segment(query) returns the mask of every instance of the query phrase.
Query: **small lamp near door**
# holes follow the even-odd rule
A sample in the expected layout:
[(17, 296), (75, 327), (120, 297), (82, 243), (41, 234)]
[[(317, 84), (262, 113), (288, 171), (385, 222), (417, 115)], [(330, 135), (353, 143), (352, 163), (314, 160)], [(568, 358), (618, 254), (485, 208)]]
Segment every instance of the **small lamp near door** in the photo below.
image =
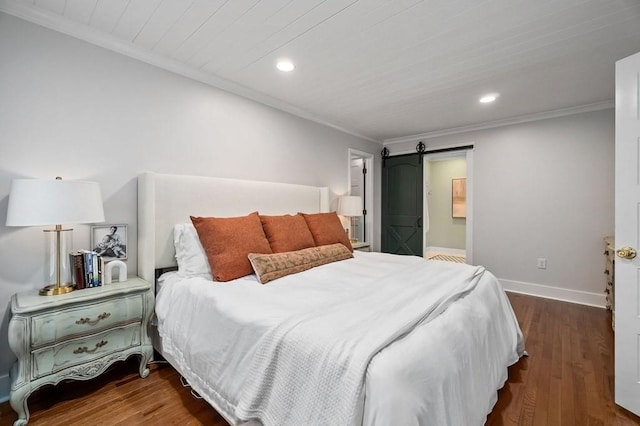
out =
[(338, 205), (337, 213), (342, 216), (348, 217), (350, 222), (349, 227), (349, 237), (351, 242), (357, 242), (357, 238), (354, 238), (352, 230), (354, 223), (354, 219), (363, 215), (363, 204), (361, 196), (343, 196), (339, 198)]
[(6, 226), (55, 226), (55, 228), (44, 230), (45, 234), (48, 238), (48, 246), (45, 287), (40, 290), (40, 295), (54, 295), (63, 294), (71, 291), (75, 288), (71, 282), (71, 269), (69, 263), (69, 253), (71, 249), (72, 228), (63, 228), (63, 225), (104, 222), (104, 214), (101, 193), (99, 183), (93, 182), (70, 180), (63, 180), (59, 177), (55, 179), (14, 179), (11, 184), (7, 214)]

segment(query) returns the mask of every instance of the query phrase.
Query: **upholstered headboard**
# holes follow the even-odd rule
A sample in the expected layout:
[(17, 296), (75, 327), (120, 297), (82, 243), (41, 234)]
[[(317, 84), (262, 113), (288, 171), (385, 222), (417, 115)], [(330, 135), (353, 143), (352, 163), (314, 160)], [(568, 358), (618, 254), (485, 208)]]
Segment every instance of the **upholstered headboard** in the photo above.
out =
[(176, 266), (173, 238), (173, 228), (176, 223), (190, 222), (190, 216), (212, 216), (225, 217), (245, 215), (254, 211), (269, 215), (292, 214), (299, 212), (317, 213), (329, 211), (329, 188), (267, 182), (195, 176), (160, 174), (147, 172), (138, 176), (138, 275), (150, 282), (154, 282), (156, 269)]

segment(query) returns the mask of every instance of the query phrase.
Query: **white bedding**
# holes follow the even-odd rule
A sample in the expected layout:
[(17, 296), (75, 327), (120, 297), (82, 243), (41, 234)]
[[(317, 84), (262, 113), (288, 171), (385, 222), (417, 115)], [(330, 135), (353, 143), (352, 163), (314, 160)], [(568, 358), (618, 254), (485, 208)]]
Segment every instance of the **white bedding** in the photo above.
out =
[[(256, 374), (250, 374), (263, 360), (255, 357), (265, 335), (286, 319), (318, 310), (324, 311), (340, 302), (369, 293), (380, 277), (407, 269), (426, 268), (421, 274), (429, 275), (461, 270), (452, 264), (412, 257), (356, 252), (354, 259), (328, 264), (263, 285), (252, 276), (227, 283), (213, 283), (202, 278), (181, 279), (178, 274), (165, 278), (156, 302), (156, 311), (163, 352), (201, 395), (232, 423), (241, 423), (238, 414), (249, 414), (247, 408), (264, 390), (262, 382), (256, 387)], [(374, 355), (365, 373), (363, 391), (356, 395), (327, 395), (347, 400), (356, 415), (352, 420), (357, 424), (424, 424), (481, 425), (495, 403), (497, 391), (506, 380), (507, 366), (515, 363), (523, 352), (522, 336), (506, 296), (494, 276), (486, 271), (468, 292), (457, 290), (462, 295), (443, 312), (419, 323), (412, 331), (396, 340)], [(323, 421), (318, 417), (317, 424), (326, 424), (331, 417), (330, 410)], [(404, 279), (394, 283), (401, 294)], [(289, 379), (296, 376), (290, 371), (281, 371)], [(276, 417), (277, 424), (288, 419)]]

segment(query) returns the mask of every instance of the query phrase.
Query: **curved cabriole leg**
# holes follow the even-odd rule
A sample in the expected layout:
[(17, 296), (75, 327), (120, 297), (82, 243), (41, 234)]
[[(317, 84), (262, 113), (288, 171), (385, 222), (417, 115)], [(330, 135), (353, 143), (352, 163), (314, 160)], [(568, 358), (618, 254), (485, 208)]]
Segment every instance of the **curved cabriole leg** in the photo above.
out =
[(23, 387), (12, 391), (10, 397), (10, 404), (12, 408), (17, 414), (19, 418), (12, 424), (15, 426), (23, 426), (27, 425), (29, 418), (29, 412), (27, 404), (27, 401), (29, 394), (27, 385)]
[(150, 371), (148, 367), (148, 363), (149, 363), (151, 359), (153, 354), (153, 350), (151, 348), (150, 350), (146, 350), (142, 352), (140, 357), (141, 359), (140, 361), (139, 374), (141, 378), (145, 378), (149, 375)]

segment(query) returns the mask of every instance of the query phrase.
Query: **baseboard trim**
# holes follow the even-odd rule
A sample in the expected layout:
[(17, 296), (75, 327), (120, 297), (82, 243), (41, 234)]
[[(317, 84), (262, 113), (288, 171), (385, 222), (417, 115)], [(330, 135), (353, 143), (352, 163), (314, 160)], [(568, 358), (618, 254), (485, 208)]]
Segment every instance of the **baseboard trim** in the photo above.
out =
[(605, 308), (605, 297), (604, 293), (594, 293), (556, 287), (538, 284), (509, 280), (499, 279), (505, 291), (545, 298), (573, 303), (601, 308)]
[(442, 247), (430, 246), (425, 248), (425, 253), (434, 252), (436, 252), (440, 254), (452, 255), (461, 256), (466, 256), (466, 250), (464, 249), (458, 249)]
[(0, 375), (0, 403), (5, 402), (9, 400), (10, 386), (10, 378), (9, 374), (3, 374), (5, 375)]

